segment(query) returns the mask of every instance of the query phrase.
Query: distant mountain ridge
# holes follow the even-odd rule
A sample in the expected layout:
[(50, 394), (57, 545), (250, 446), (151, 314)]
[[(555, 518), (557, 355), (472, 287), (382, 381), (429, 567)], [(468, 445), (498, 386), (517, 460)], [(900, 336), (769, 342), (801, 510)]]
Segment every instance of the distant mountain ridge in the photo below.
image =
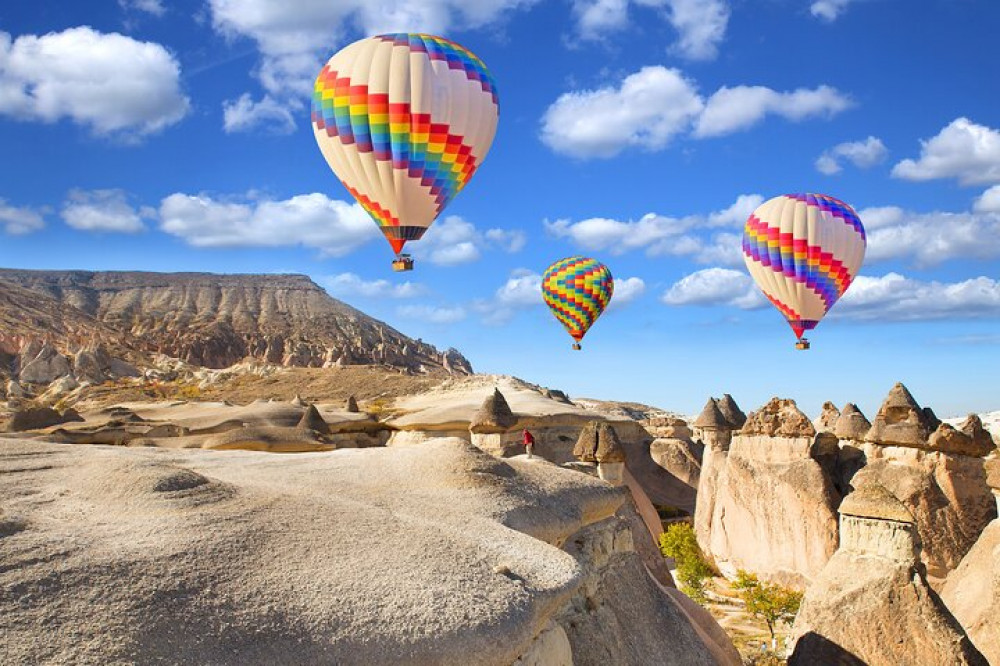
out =
[(0, 344), (8, 354), (18, 351), (10, 348), (19, 339), (35, 337), (58, 343), (83, 345), (88, 339), (149, 352), (158, 352), (209, 368), (224, 368), (248, 358), (286, 366), (317, 367), (340, 365), (386, 365), (415, 372), (440, 369), (459, 374), (472, 374), (469, 361), (453, 348), (443, 352), (430, 345), (414, 339), (330, 296), (307, 276), (301, 275), (56, 271), (0, 269), (0, 323), (8, 340)]

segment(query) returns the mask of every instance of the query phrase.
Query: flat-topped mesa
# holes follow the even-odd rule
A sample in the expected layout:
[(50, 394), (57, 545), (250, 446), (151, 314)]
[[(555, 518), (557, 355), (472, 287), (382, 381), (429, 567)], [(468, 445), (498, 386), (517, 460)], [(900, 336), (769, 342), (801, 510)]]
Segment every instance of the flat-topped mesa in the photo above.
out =
[(924, 449), (928, 448), (928, 438), (937, 426), (937, 420), (932, 411), (921, 408), (907, 388), (901, 383), (897, 383), (890, 391), (880, 408), (864, 441), (887, 446), (899, 446)]
[(814, 426), (818, 432), (826, 432), (833, 433), (837, 422), (841, 415), (840, 411), (832, 402), (828, 401), (823, 404), (821, 414), (814, 422)]
[(794, 400), (774, 397), (766, 404), (758, 410), (751, 413), (739, 434), (746, 436), (759, 435), (773, 437), (812, 437), (816, 435), (816, 429), (809, 419), (797, 406)]
[(839, 440), (847, 440), (862, 441), (865, 437), (871, 428), (871, 424), (857, 406), (853, 403), (847, 403), (841, 412), (833, 428), (833, 433)]
[(996, 448), (991, 434), (983, 428), (983, 424), (978, 416), (974, 414), (970, 414), (960, 427), (956, 428), (946, 423), (941, 423), (931, 435), (928, 441), (928, 448), (932, 450), (947, 453), (977, 457), (986, 456)]
[(905, 505), (880, 483), (869, 483), (860, 486), (846, 497), (839, 508), (840, 518), (840, 548), (847, 551), (884, 557), (915, 566), (919, 562), (920, 542), (913, 515)]
[(747, 415), (741, 410), (730, 394), (726, 393), (722, 398), (716, 401), (718, 408), (734, 430), (738, 430), (743, 427), (747, 419)]
[(516, 425), (517, 419), (506, 400), (497, 387), (493, 393), (486, 398), (480, 408), (474, 415), (470, 423), (470, 431), (479, 434), (490, 434), (506, 432)]

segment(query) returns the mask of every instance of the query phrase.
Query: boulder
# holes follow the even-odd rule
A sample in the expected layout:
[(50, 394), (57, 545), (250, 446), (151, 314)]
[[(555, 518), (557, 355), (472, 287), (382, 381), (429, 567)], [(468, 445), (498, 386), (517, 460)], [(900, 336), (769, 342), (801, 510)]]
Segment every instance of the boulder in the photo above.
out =
[(789, 437), (813, 437), (816, 433), (816, 429), (806, 415), (799, 410), (794, 400), (775, 397), (749, 417), (740, 432), (744, 436)]
[(929, 438), (928, 445), (931, 450), (962, 455), (982, 457), (987, 455), (996, 448), (991, 434), (984, 429), (981, 419), (976, 414), (970, 414), (962, 425), (958, 429), (946, 423), (941, 423)]
[(788, 662), (792, 666), (812, 666), (818, 664), (837, 664), (865, 666), (988, 666), (985, 658), (973, 646), (956, 620), (927, 584), (919, 559), (920, 543), (912, 516), (906, 506), (882, 485), (872, 483), (859, 486), (841, 505), (841, 542), (839, 548), (806, 592), (792, 630), (793, 650)]
[(346, 411), (350, 413), (359, 413), (359, 407), (355, 396), (351, 395), (347, 400), (346, 407)]
[(24, 398), (26, 394), (20, 383), (16, 379), (7, 380), (6, 387), (6, 393), (8, 398)]
[(880, 408), (865, 439), (866, 441), (888, 446), (902, 446), (916, 448), (926, 448), (929, 436), (937, 426), (935, 416), (922, 409), (905, 386), (898, 382), (890, 391)]
[(34, 357), (30, 359), (24, 359), (19, 375), (20, 381), (37, 384), (50, 384), (55, 380), (71, 373), (71, 366), (69, 360), (48, 343), (45, 343)]
[(43, 429), (66, 422), (64, 415), (55, 410), (48, 407), (31, 407), (14, 412), (8, 424), (8, 432), (19, 432)]

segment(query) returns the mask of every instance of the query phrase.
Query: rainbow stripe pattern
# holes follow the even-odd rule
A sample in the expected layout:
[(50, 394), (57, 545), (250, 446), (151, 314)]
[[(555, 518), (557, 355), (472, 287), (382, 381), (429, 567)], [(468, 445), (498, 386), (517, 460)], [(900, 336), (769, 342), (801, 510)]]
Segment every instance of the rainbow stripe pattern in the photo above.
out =
[(745, 225), (742, 246), (745, 262), (756, 282), (768, 299), (787, 319), (798, 337), (815, 326), (848, 289), (862, 264), (866, 245), (866, 234), (860, 219), (850, 206), (835, 198), (817, 194), (791, 194), (774, 198), (764, 203), (751, 214)]
[(610, 270), (604, 265), (593, 259), (577, 256), (558, 260), (545, 271), (542, 280), (542, 291), (543, 299), (554, 315), (565, 327), (573, 339), (579, 342), (604, 310), (612, 298), (614, 287), (614, 281)]
[[(376, 36), (348, 46), (329, 60), (316, 78), (312, 103), (312, 125), (321, 150), (339, 179), (375, 221), (398, 253), (405, 241), (419, 239), (434, 220), (471, 179), (492, 143), (498, 115), (496, 84), (480, 58), (452, 41), (430, 35), (400, 33)], [(423, 100), (423, 108), (413, 108), (414, 94), (429, 83), (435, 94)], [(464, 110), (453, 119), (452, 104)], [(406, 49), (407, 56), (399, 57), (397, 49)], [(446, 96), (437, 92), (448, 88)]]

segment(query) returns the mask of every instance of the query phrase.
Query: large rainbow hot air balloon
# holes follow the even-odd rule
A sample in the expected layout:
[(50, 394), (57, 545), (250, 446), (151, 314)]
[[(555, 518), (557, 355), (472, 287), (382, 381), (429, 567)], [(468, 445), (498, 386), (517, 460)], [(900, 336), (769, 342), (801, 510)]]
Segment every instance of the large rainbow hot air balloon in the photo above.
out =
[(375, 36), (357, 41), (335, 54), (321, 70), (315, 84), (312, 109), (312, 122), (316, 140), (330, 167), (352, 195), (373, 218), (398, 256), (392, 267), (406, 271), (413, 266), (408, 256), (400, 254), (406, 241), (419, 240), (441, 212), (470, 179), (489, 151), (498, 123), (498, 101), (495, 82), (480, 58), (459, 45), (443, 38), (425, 34), (398, 33)]
[(543, 299), (555, 316), (565, 327), (574, 340), (573, 349), (580, 350), (580, 342), (588, 330), (601, 314), (611, 300), (614, 289), (614, 281), (610, 270), (598, 261), (588, 258), (575, 256), (555, 261), (545, 272), (542, 279), (542, 291)]
[(744, 259), (751, 275), (762, 292), (786, 318), (798, 338), (797, 349), (809, 349), (809, 342), (802, 337), (805, 331), (813, 329), (848, 288), (856, 276), (863, 262), (866, 246), (865, 230), (856, 212), (842, 201), (822, 194), (789, 194), (770, 199), (757, 208), (746, 222), (743, 238)]

